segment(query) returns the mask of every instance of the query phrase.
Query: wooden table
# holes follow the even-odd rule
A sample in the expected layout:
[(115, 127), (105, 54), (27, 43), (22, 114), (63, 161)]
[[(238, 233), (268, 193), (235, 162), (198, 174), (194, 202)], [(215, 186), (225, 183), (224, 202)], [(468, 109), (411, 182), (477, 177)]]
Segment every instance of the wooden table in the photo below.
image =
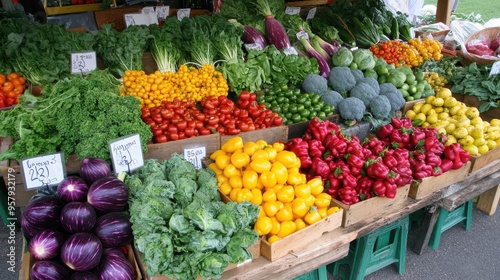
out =
[[(439, 191), (420, 199), (409, 198), (395, 210), (391, 209), (369, 218), (363, 221), (344, 228), (342, 227), (322, 235), (322, 237), (302, 250), (291, 253), (277, 261), (271, 262), (261, 256), (249, 263), (225, 272), (220, 279), (291, 279), (309, 272), (322, 266), (337, 261), (347, 255), (350, 242), (379, 228), (384, 225), (391, 223), (420, 209), (424, 208), (428, 209), (440, 207), (444, 207), (448, 210), (452, 210), (466, 201), (491, 190), (495, 190), (500, 183), (500, 172), (498, 168), (499, 160), (492, 162), (483, 168), (471, 174), (464, 180), (444, 188)], [(426, 246), (438, 215), (439, 211), (434, 211), (428, 219), (433, 218), (434, 222), (430, 224), (429, 220), (420, 227), (413, 248), (417, 253), (421, 253)]]

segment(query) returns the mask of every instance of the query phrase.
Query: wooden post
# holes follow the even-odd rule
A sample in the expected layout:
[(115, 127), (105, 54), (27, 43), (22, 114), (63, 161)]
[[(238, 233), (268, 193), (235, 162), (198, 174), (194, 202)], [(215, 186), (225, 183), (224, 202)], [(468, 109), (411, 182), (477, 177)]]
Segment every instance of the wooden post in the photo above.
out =
[(447, 25), (449, 25), (450, 24), (451, 12), (452, 5), (450, 0), (438, 0), (437, 4), (436, 17), (436, 22), (442, 22)]
[(497, 186), (490, 189), (486, 191), (482, 194), (479, 197), (476, 207), (483, 212), (489, 215), (490, 216), (494, 214), (497, 208), (499, 202), (500, 196), (500, 185), (497, 185)]

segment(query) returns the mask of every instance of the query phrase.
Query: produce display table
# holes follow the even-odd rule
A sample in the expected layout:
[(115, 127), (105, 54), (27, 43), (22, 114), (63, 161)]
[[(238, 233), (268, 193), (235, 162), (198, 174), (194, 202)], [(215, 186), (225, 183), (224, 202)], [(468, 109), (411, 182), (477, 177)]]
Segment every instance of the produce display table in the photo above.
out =
[[(425, 207), (432, 209), (439, 207), (444, 207), (448, 210), (452, 210), (462, 203), (487, 191), (493, 189), (500, 184), (500, 170), (496, 167), (500, 163), (500, 159), (492, 162), (478, 171), (471, 173), (466, 179), (451, 185), (420, 199), (409, 198), (395, 209), (390, 209), (350, 226), (339, 228), (327, 233), (323, 234), (321, 238), (310, 244), (304, 249), (292, 253), (272, 263), (262, 256), (249, 263), (225, 272), (220, 279), (290, 279), (307, 273), (324, 265), (337, 261), (347, 255), (350, 242), (358, 238), (374, 231), (384, 225), (388, 224)], [(424, 221), (417, 235), (413, 250), (420, 254), (427, 245), (439, 211), (434, 211), (431, 217), (434, 223)]]

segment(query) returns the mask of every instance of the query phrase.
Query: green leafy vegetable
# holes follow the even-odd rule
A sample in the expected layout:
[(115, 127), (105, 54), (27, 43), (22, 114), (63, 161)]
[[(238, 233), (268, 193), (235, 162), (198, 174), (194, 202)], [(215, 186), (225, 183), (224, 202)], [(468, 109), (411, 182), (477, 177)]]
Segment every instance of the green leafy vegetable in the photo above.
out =
[(182, 32), (180, 28), (180, 23), (178, 19), (174, 17), (168, 17), (163, 26), (152, 25), (150, 31), (152, 36), (150, 48), (151, 48), (151, 52), (160, 72), (176, 72), (178, 68), (178, 63), (185, 57), (181, 46), (182, 44)]

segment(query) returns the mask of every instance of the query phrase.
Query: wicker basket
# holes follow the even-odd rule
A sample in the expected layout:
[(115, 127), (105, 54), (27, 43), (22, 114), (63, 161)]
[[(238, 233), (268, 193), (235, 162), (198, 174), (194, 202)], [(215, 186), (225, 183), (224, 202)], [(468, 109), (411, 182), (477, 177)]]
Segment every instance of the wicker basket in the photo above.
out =
[[(480, 56), (470, 53), (465, 49), (464, 44), (461, 54), (464, 60), (465, 64), (469, 64), (473, 62), (482, 65), (488, 65), (498, 61), (500, 61), (500, 57), (497, 58)], [(482, 36), (487, 35), (492, 40), (500, 36), (500, 27), (493, 27), (489, 28), (486, 28), (476, 32), (469, 36), (465, 42), (466, 44), (470, 42), (475, 39), (479, 38)]]

